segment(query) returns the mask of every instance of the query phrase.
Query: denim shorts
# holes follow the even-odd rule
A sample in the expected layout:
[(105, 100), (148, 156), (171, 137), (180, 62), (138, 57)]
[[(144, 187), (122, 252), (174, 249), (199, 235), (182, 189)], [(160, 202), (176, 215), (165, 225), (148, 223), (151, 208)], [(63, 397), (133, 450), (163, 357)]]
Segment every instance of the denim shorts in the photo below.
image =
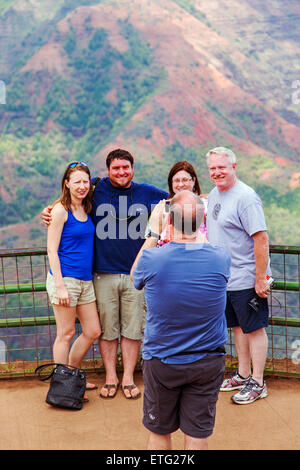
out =
[(125, 274), (111, 273), (94, 273), (94, 285), (102, 332), (101, 339), (113, 341), (121, 336), (134, 340), (142, 340), (144, 333), (146, 310), (146, 305), (144, 295), (144, 291), (135, 289), (129, 275)]
[[(259, 330), (259, 329), (268, 327), (268, 321), (269, 315), (268, 302), (267, 298), (262, 298), (257, 296), (254, 288), (237, 291), (227, 291), (226, 317), (227, 321), (227, 326), (230, 328), (239, 326), (245, 334)], [(256, 311), (248, 303), (255, 297), (256, 299)]]
[(225, 361), (225, 355), (208, 355), (196, 362), (181, 364), (164, 364), (158, 357), (150, 360), (143, 360), (143, 371), (144, 381), (143, 424), (148, 430), (157, 434), (169, 434), (179, 429), (186, 435), (197, 438), (207, 438), (212, 434), (215, 422), (216, 408), (219, 390), (224, 377)]

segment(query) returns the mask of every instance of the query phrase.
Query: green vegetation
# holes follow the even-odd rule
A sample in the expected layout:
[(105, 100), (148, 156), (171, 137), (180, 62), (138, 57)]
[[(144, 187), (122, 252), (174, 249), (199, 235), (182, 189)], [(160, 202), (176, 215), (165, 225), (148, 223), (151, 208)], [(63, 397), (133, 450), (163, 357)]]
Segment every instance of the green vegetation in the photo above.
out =
[[(125, 21), (119, 21), (120, 31), (128, 43), (128, 50), (122, 54), (110, 45), (107, 31), (103, 28), (91, 31), (88, 46), (76, 38), (75, 30), (71, 27), (63, 44), (64, 50), (68, 58), (68, 74), (64, 76), (57, 75), (44, 82), (45, 96), (42, 105), (36, 106), (36, 95), (40, 92), (37, 84), (35, 92), (29, 92), (32, 88), (30, 83), (39, 83), (39, 73), (35, 74), (29, 72), (17, 74), (16, 78), (11, 81), (7, 88), (8, 104), (6, 109), (8, 113), (7, 130), (19, 136), (32, 136), (37, 132), (42, 132), (47, 122), (51, 119), (62, 128), (65, 133), (70, 133), (77, 138), (88, 134), (94, 145), (98, 145), (100, 135), (102, 142), (123, 123), (122, 119), (130, 117), (152, 94), (159, 84), (164, 75), (163, 70), (153, 64), (153, 56), (150, 46), (142, 40), (131, 24)], [(109, 99), (109, 92), (114, 92), (115, 100)], [(117, 69), (122, 63), (122, 70)]]
[[(300, 188), (288, 191), (284, 193), (278, 188), (262, 183), (257, 180), (255, 173), (248, 171), (247, 155), (240, 155), (240, 160), (238, 174), (241, 180), (255, 189), (262, 200), (271, 244), (300, 245)], [(176, 161), (187, 160), (192, 164), (197, 172), (202, 193), (207, 193), (214, 187), (209, 179), (206, 162), (205, 155), (208, 149), (202, 146), (196, 148), (186, 147), (176, 140), (172, 145), (168, 146), (164, 149), (162, 159), (152, 156), (145, 162), (137, 161), (135, 165), (135, 172), (137, 181), (146, 181), (168, 191), (167, 178), (170, 169)], [(267, 157), (264, 158), (259, 155), (250, 160), (254, 167), (259, 167), (259, 161), (262, 168), (267, 167), (274, 163)]]
[(174, 164), (179, 161), (186, 160), (192, 164), (197, 172), (202, 193), (206, 193), (212, 189), (212, 185), (209, 180), (207, 173), (206, 159), (202, 156), (208, 151), (202, 145), (196, 148), (186, 147), (176, 140), (174, 143), (164, 148), (162, 158), (158, 158), (153, 156), (146, 161), (136, 161), (135, 166), (135, 170), (136, 180), (141, 182), (144, 181), (155, 185), (167, 191), (168, 191), (167, 179), (169, 171)]
[(7, 9), (11, 7), (15, 2), (16, 4), (16, 0), (0, 0), (0, 16), (7, 11)]
[(42, 210), (43, 207), (57, 196), (59, 190), (60, 180), (60, 176), (66, 163), (71, 156), (64, 142), (64, 136), (56, 132), (51, 132), (47, 134), (42, 134), (36, 133), (33, 138), (26, 137), (3, 136), (0, 141), (0, 155), (5, 155), (17, 163), (13, 167), (13, 183), (7, 189), (11, 198), (11, 202), (5, 202), (0, 196), (1, 227), (15, 223), (29, 220)]
[[(49, 202), (54, 200), (59, 192), (61, 175), (67, 162), (74, 160), (83, 160), (89, 163), (95, 175), (95, 155), (121, 135), (124, 141), (137, 148), (136, 179), (167, 189), (167, 177), (170, 167), (177, 161), (186, 159), (196, 167), (203, 193), (208, 193), (212, 186), (209, 180), (204, 155), (208, 149), (201, 145), (192, 147), (182, 144), (195, 136), (198, 130), (189, 109), (179, 100), (176, 110), (176, 117), (160, 99), (162, 87), (169, 93), (167, 72), (155, 60), (155, 51), (128, 19), (117, 20), (116, 29), (126, 47), (119, 49), (113, 46), (112, 31), (104, 27), (94, 28), (91, 16), (87, 16), (81, 23), (73, 21), (76, 15), (74, 9), (80, 5), (96, 5), (92, 0), (60, 0), (55, 3), (45, 0), (40, 8), (29, 1), (25, 22), (23, 15), (11, 8), (8, 15), (0, 17), (0, 22), (15, 33), (10, 40), (7, 50), (3, 52), (7, 62), (5, 81), (6, 85), (6, 98), (5, 112), (0, 119), (1, 138), (0, 143), (0, 158), (9, 163), (0, 176), (0, 227), (30, 220)], [(299, 189), (288, 191), (288, 172), (279, 167), (272, 157), (263, 155), (239, 155), (239, 177), (257, 191), (263, 201), (270, 231), (271, 242), (286, 243), (294, 237), (294, 243), (299, 243), (300, 208)], [(215, 118), (215, 130), (211, 132), (216, 143), (231, 146), (232, 142), (225, 143), (224, 135), (233, 136), (264, 148), (277, 155), (295, 157), (295, 151), (289, 147), (281, 129), (276, 129), (276, 119), (258, 102), (251, 104), (237, 101), (232, 107), (222, 102), (221, 95), (216, 100), (213, 93), (207, 95), (204, 112)], [(61, 55), (62, 67), (24, 71), (21, 67), (51, 39), (51, 43), (57, 42), (57, 53)], [(216, 57), (238, 82), (242, 82), (244, 72), (225, 49), (220, 48)], [(175, 0), (180, 7), (208, 25), (206, 17), (191, 0)], [(149, 145), (157, 146), (157, 150), (140, 155), (138, 139), (146, 139)], [(146, 113), (136, 119), (138, 109), (156, 95)], [(157, 128), (165, 142), (174, 142), (164, 148), (154, 138)], [(0, 0), (0, 16), (15, 2)], [(63, 32), (57, 25), (64, 18), (68, 30)], [(39, 231), (30, 231), (31, 241), (38, 240)], [(192, 62), (199, 71), (202, 63), (193, 58)], [(8, 234), (9, 243), (13, 245), (13, 234)], [(264, 179), (264, 172), (271, 174), (270, 179)], [(282, 223), (291, 229), (282, 230)]]
[[(72, 26), (67, 34), (63, 45), (68, 61), (68, 73), (63, 76), (29, 72), (15, 74), (7, 88), (8, 102), (6, 109), (6, 133), (0, 142), (0, 155), (12, 155), (18, 163), (14, 166), (15, 188), (10, 202), (6, 203), (0, 198), (1, 226), (31, 219), (37, 213), (53, 198), (59, 189), (57, 178), (62, 172), (67, 159), (83, 159), (88, 162), (105, 140), (109, 140), (136, 111), (152, 94), (164, 76), (163, 70), (153, 64), (153, 56), (150, 46), (141, 39), (138, 33), (128, 21), (119, 21), (120, 32), (128, 44), (128, 49), (122, 54), (110, 45), (108, 33), (104, 28), (96, 29), (88, 28), (88, 42), (78, 39)], [(56, 130), (45, 133), (45, 127), (50, 121), (54, 122)], [(43, 102), (38, 105), (37, 101), (41, 91), (40, 84), (43, 79)], [(110, 91), (114, 95), (114, 99), (109, 98)]]
[[(275, 244), (284, 245), (300, 245), (300, 218), (299, 214), (291, 213), (287, 207), (278, 206), (272, 203), (269, 205), (265, 205), (265, 215), (269, 232), (271, 243)], [(299, 203), (299, 197), (298, 199), (298, 205)]]
[(191, 0), (174, 0), (179, 6), (196, 18), (201, 21), (205, 23), (207, 26), (211, 27), (211, 25), (207, 18), (205, 14), (196, 8)]

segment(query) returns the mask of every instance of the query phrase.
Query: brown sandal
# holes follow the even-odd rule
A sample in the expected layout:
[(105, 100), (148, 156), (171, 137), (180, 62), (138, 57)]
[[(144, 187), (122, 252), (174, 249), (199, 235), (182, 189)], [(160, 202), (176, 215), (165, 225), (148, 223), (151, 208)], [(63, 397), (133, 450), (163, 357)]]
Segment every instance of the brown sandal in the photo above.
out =
[[(126, 399), (137, 399), (141, 397), (141, 392), (140, 392), (136, 395), (133, 396), (131, 393), (132, 390), (136, 388), (137, 389), (139, 388), (134, 384), (130, 384), (132, 385), (126, 385), (122, 386), (123, 393)], [(130, 392), (130, 396), (129, 397), (125, 394), (124, 390), (128, 390)]]
[[(101, 391), (99, 396), (105, 399), (114, 398), (116, 396), (118, 388), (119, 388), (119, 384), (106, 384), (101, 388), (104, 388), (108, 390), (108, 394), (106, 395), (101, 394)], [(109, 395), (110, 390), (113, 390), (111, 389), (115, 389), (115, 391), (113, 395)]]

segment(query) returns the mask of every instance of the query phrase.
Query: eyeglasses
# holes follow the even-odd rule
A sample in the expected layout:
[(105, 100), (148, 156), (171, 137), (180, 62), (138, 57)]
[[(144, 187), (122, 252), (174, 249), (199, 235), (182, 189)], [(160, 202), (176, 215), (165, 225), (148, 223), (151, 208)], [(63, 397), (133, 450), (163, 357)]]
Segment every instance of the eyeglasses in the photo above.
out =
[[(110, 210), (110, 214), (112, 217), (114, 219), (118, 221), (126, 221), (132, 218), (134, 216), (129, 214), (127, 215), (129, 216), (122, 217), (118, 217), (114, 214), (112, 210)], [(110, 207), (115, 207), (112, 203), (112, 199), (114, 195), (113, 194), (111, 190), (110, 191)], [(132, 188), (130, 188), (130, 192), (131, 206), (133, 205), (133, 201)]]
[(87, 166), (87, 164), (83, 162), (73, 162), (69, 164), (68, 167), (68, 168), (72, 168), (78, 165)]
[(181, 179), (177, 178), (173, 179), (172, 182), (177, 185), (181, 183), (186, 184), (194, 178), (191, 177), (185, 177)]

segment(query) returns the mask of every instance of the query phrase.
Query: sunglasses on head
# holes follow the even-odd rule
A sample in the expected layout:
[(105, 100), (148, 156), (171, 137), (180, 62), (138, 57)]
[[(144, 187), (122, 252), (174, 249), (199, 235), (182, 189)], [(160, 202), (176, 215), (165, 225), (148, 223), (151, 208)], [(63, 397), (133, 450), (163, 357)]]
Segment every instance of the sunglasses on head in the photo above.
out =
[(68, 167), (68, 168), (72, 168), (78, 165), (87, 166), (87, 164), (83, 162), (73, 162), (69, 164)]

